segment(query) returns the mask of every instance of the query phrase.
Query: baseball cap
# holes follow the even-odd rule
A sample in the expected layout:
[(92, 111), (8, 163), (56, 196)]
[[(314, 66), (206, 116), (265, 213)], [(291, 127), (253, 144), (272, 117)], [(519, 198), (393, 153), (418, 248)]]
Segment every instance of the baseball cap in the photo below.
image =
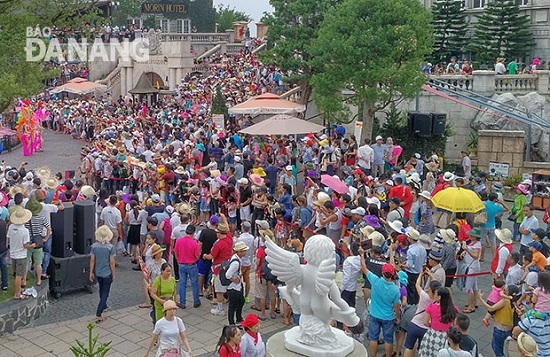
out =
[(404, 234), (399, 234), (397, 237), (398, 242), (402, 244), (408, 244), (407, 236)]
[(350, 212), (353, 216), (353, 214), (357, 214), (363, 216), (367, 213), (366, 212), (364, 208), (362, 207), (358, 207), (354, 209)]
[(546, 231), (542, 228), (538, 228), (536, 229), (532, 229), (531, 231), (535, 234), (541, 239), (542, 239), (547, 235)]
[(151, 196), (151, 200), (156, 203), (160, 202), (160, 196), (158, 194), (154, 194)]
[(235, 156), (234, 159), (236, 162), (240, 162), (241, 161), (241, 157), (239, 156)]
[(238, 182), (240, 184), (245, 184), (245, 185), (249, 183), (248, 179), (243, 177), (244, 178), (239, 179)]
[(383, 137), (379, 135), (378, 136), (377, 135), (375, 139), (376, 141), (379, 140), (383, 140)]
[(419, 153), (415, 153), (414, 156), (415, 158), (420, 159), (421, 157), (421, 155)]
[(392, 276), (395, 275), (395, 269), (393, 265), (389, 263), (387, 263), (382, 266), (382, 274), (384, 275), (388, 275)]
[(284, 168), (288, 171), (292, 171), (292, 169), (293, 169), (291, 165), (288, 165)]
[(542, 249), (542, 244), (540, 242), (534, 241), (528, 244), (529, 245), (527, 246), (535, 248), (538, 252), (539, 251)]

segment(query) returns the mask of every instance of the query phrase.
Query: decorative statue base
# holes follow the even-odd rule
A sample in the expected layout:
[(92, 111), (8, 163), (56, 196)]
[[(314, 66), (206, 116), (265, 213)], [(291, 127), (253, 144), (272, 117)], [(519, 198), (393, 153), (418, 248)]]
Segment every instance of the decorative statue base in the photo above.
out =
[(305, 328), (301, 325), (293, 328), (284, 333), (285, 341), (285, 347), (290, 351), (311, 357), (337, 357), (346, 356), (354, 351), (354, 340), (348, 336), (341, 330), (335, 328), (329, 327), (329, 331), (323, 332), (324, 337), (330, 337), (326, 335), (332, 335), (333, 341), (330, 345), (329, 350), (324, 344), (304, 345), (300, 340), (302, 334), (299, 330)]

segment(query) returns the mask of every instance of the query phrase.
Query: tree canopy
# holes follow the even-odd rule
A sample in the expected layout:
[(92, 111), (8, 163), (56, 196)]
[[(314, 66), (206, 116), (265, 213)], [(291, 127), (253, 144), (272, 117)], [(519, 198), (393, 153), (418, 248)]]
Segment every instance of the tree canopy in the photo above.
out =
[(468, 22), (462, 0), (438, 0), (433, 3), (431, 8), (433, 19), (434, 36), (435, 38), (432, 56), (436, 62), (441, 61), (448, 60), (451, 56), (455, 56), (459, 57), (465, 50), (466, 46), (469, 41), (468, 34)]
[(245, 13), (232, 8), (228, 5), (225, 6), (220, 3), (216, 9), (216, 13), (215, 20), (218, 25), (218, 32), (224, 32), (229, 29), (233, 29), (233, 22), (240, 21), (245, 21), (249, 22), (253, 20), (249, 15)]
[[(421, 71), (421, 62), (432, 52), (433, 38), (430, 13), (416, 0), (345, 0), (326, 14), (312, 48), (315, 64), (319, 70), (312, 78), (314, 100), (323, 113), (336, 113), (343, 110), (346, 103), (351, 103), (362, 107), (363, 126), (362, 137), (366, 138), (371, 136), (374, 113), (400, 98), (412, 98), (426, 80)], [(349, 94), (343, 95), (344, 88)]]
[(474, 53), (475, 60), (481, 63), (492, 64), (497, 57), (505, 57), (509, 59), (518, 58), (529, 56), (534, 46), (534, 42), (532, 30), (530, 24), (530, 19), (528, 15), (523, 15), (519, 7), (514, 0), (494, 0), (488, 3), (482, 15), (478, 18), (471, 44), (471, 49)]

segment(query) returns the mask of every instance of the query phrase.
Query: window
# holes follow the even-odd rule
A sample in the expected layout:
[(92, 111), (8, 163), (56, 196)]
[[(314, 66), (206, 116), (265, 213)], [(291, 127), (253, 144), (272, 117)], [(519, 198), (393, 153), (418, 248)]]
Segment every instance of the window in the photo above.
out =
[(162, 32), (167, 33), (165, 32), (169, 32), (169, 20), (160, 18), (162, 19), (157, 18), (156, 20), (155, 18), (155, 26), (156, 28), (160, 28)]
[(523, 6), (521, 5), (526, 5), (528, 4), (528, 0), (515, 0), (516, 5)]
[(183, 33), (190, 33), (191, 31), (191, 21), (188, 19), (185, 19), (181, 20), (183, 23)]
[(170, 20), (170, 33), (182, 33), (183, 28), (182, 27), (182, 21), (178, 19), (179, 20)]
[(137, 28), (141, 28), (142, 26), (142, 19), (140, 18), (129, 18), (128, 21), (128, 27), (132, 27), (134, 24)]
[(484, 0), (473, 0), (473, 8), (481, 8), (485, 7), (485, 5), (486, 1)]

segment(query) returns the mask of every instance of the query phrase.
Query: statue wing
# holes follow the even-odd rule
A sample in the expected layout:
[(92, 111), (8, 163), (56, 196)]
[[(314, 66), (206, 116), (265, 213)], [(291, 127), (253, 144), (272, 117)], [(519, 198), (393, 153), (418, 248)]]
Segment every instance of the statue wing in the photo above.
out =
[(297, 286), (302, 284), (302, 270), (298, 254), (285, 250), (278, 246), (266, 235), (266, 240), (267, 254), (266, 258), (268, 263), (268, 266), (277, 279), (285, 283), (289, 286)]
[(329, 291), (334, 281), (336, 273), (335, 270), (336, 265), (336, 261), (335, 257), (323, 260), (319, 265), (317, 273), (315, 279), (315, 287), (317, 294), (328, 294)]

